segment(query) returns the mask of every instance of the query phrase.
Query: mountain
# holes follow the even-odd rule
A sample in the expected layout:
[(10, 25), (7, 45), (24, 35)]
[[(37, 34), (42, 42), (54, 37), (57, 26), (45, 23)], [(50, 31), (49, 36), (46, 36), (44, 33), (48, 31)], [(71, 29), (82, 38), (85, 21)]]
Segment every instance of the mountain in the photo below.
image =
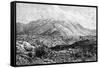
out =
[(70, 22), (70, 21), (66, 23), (65, 21), (61, 20), (47, 19), (40, 19), (36, 21), (31, 21), (31, 22), (27, 24), (17, 23), (17, 33), (24, 34), (22, 33), (26, 34), (30, 34), (29, 33), (33, 35), (37, 35), (41, 38), (38, 39), (47, 45), (48, 45), (49, 42), (49, 46), (53, 46), (61, 44), (71, 44), (75, 42), (80, 40), (80, 37), (85, 36), (83, 37), (88, 36), (94, 36), (96, 35), (96, 31), (94, 30), (89, 29), (85, 28), (81, 25), (78, 23), (74, 23)]
[(96, 33), (95, 27), (96, 23), (95, 18), (96, 18), (95, 16), (95, 12), (94, 10), (96, 9), (90, 8), (75, 7), (71, 7), (71, 5), (68, 9), (67, 5), (65, 8), (64, 6), (62, 7), (56, 5), (50, 6), (49, 5), (47, 6), (40, 5), (36, 6), (34, 5), (33, 7), (29, 8), (28, 7), (31, 7), (27, 5), (27, 7), (28, 8), (20, 6), (20, 8), (24, 8), (25, 9), (20, 9), (17, 14), (18, 14), (18, 19), (17, 21), (22, 23), (26, 23), (24, 29), (25, 33), (29, 33), (30, 32), (34, 34), (42, 34), (48, 31), (49, 30), (51, 30), (51, 32), (56, 31), (60, 32), (62, 36), (67, 37), (67, 38), (80, 36), (95, 35)]
[(23, 33), (25, 25), (25, 24), (18, 22), (16, 25), (16, 30), (17, 34), (19, 34)]
[(75, 22), (75, 24), (69, 21), (67, 24), (65, 21), (60, 21), (62, 20), (58, 21), (60, 20), (45, 19), (46, 20), (39, 19), (41, 20), (33, 21), (27, 24), (17, 23), (17, 31), (19, 32), (23, 31), (32, 32), (34, 34), (42, 34), (48, 31), (49, 30), (51, 30), (51, 32), (55, 31), (59, 31), (60, 32), (62, 36), (69, 37), (76, 36), (80, 36), (95, 35), (96, 34), (96, 30), (89, 29), (85, 28), (81, 25), (78, 23), (76, 24)]

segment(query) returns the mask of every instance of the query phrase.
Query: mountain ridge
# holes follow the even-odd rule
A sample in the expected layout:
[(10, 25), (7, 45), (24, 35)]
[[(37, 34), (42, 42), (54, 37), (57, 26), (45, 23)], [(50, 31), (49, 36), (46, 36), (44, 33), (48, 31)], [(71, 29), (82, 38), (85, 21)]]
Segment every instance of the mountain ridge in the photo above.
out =
[[(22, 25), (23, 24), (21, 24), (16, 27), (20, 27), (21, 28), (17, 28), (17, 32), (21, 31), (25, 31), (26, 30), (28, 32), (37, 33), (35, 34), (40, 34), (48, 30), (52, 29), (52, 31), (55, 30), (56, 32), (56, 30), (60, 32), (61, 34), (67, 36), (65, 35), (71, 36), (69, 35), (76, 36), (82, 36), (91, 35), (95, 35), (96, 33), (95, 34), (96, 30), (92, 30), (85, 28), (81, 25), (78, 23), (79, 24), (74, 24), (70, 22), (68, 23), (64, 22), (66, 21), (62, 21), (47, 19), (42, 19), (44, 20), (40, 19), (42, 20), (32, 21), (30, 23)], [(19, 24), (18, 22), (17, 24)]]

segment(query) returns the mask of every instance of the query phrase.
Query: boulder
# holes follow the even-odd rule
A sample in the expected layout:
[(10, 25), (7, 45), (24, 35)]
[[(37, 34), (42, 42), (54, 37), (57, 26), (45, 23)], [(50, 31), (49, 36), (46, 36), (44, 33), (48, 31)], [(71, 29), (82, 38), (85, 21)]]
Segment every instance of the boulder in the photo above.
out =
[(29, 43), (25, 41), (18, 41), (17, 40), (16, 45), (17, 52), (24, 53), (28, 52), (29, 53), (30, 52), (35, 53), (35, 46), (33, 46)]
[(23, 45), (25, 50), (28, 51), (34, 51), (35, 47), (36, 46), (33, 46), (29, 43), (25, 41), (24, 40)]

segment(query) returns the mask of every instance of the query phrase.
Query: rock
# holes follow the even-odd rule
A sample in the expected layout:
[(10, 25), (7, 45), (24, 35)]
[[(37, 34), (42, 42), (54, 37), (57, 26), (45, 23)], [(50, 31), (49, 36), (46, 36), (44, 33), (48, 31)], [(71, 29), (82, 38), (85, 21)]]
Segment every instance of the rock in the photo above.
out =
[(17, 43), (16, 41), (16, 46), (17, 50), (26, 52), (29, 51), (34, 52), (35, 48), (35, 46), (33, 46), (29, 43), (25, 41), (18, 41)]
[(24, 53), (25, 51), (25, 49), (24, 49), (22, 41), (17, 41), (16, 43), (16, 47), (17, 53)]
[(36, 46), (33, 46), (29, 43), (25, 41), (24, 40), (23, 45), (25, 50), (28, 51), (34, 51), (35, 47)]

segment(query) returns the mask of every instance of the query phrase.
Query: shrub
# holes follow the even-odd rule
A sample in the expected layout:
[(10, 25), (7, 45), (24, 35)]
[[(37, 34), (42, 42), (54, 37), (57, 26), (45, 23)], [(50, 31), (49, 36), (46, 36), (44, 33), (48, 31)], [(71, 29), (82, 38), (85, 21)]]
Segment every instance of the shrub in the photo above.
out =
[(35, 56), (41, 58), (47, 54), (45, 50), (44, 51), (45, 47), (41, 46), (40, 46), (36, 48), (35, 49)]

